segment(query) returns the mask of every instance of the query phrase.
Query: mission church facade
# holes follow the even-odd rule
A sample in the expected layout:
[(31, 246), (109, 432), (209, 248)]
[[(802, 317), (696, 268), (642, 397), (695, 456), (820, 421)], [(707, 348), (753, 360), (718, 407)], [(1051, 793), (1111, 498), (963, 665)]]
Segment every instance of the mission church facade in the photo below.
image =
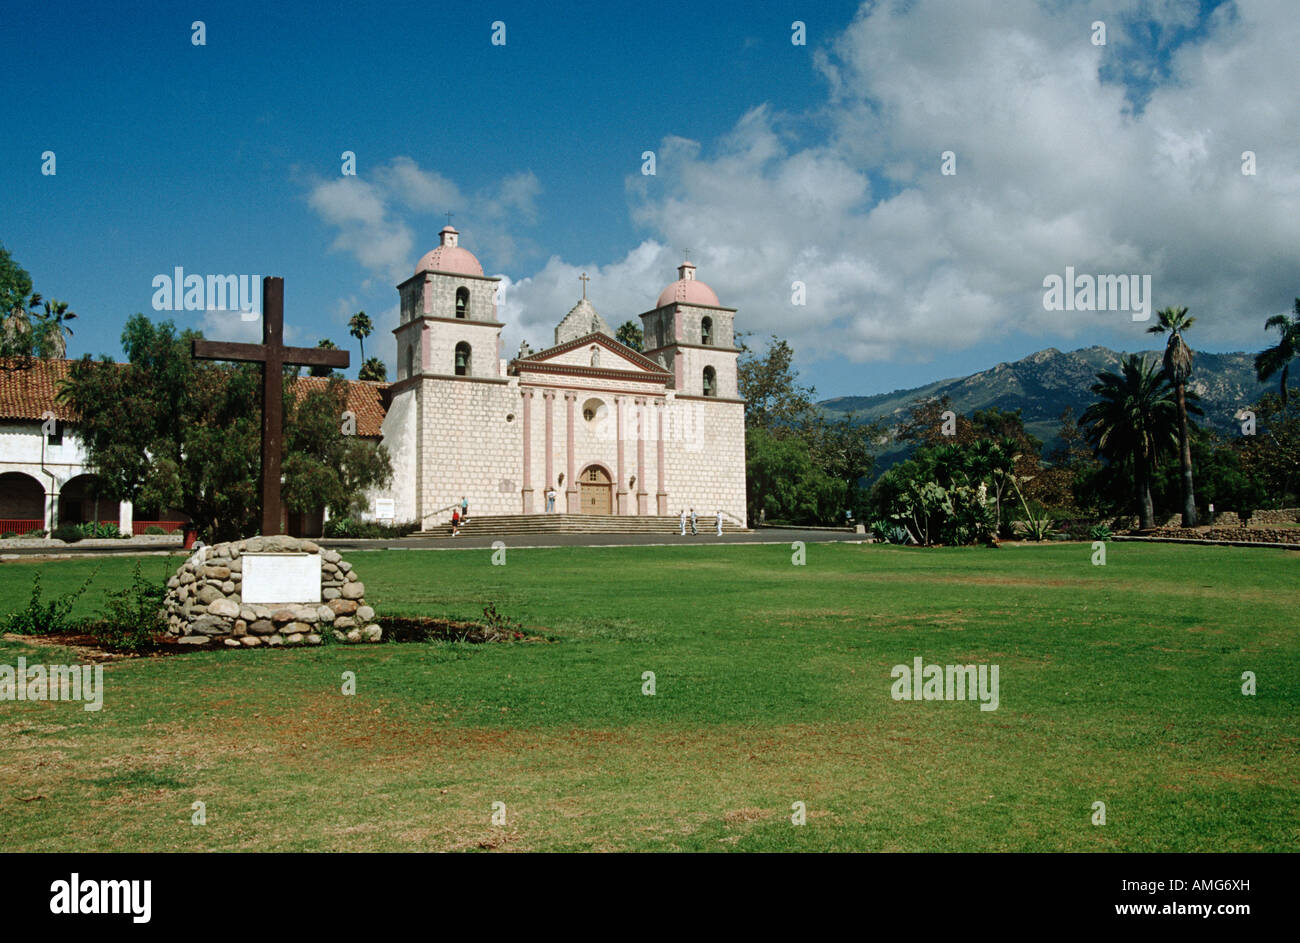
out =
[(396, 380), (389, 388), (381, 435), (394, 463), (393, 484), (374, 495), (377, 516), (419, 521), (425, 529), (447, 522), (463, 496), (470, 502), (471, 516), (543, 513), (548, 491), (554, 491), (556, 513), (610, 515), (673, 515), (692, 507), (704, 517), (720, 510), (736, 524), (746, 521), (746, 498), (743, 403), (738, 394), (734, 309), (722, 305), (710, 287), (695, 278), (695, 266), (686, 261), (651, 309), (641, 314), (644, 354), (623, 346), (584, 295), (556, 327), (553, 346), (534, 352), (522, 346), (517, 357), (503, 358), (497, 304), (499, 277), (486, 276), (476, 256), (459, 244), (459, 233), (449, 225), (440, 232), (440, 245), (421, 258), (412, 277), (397, 286), (400, 296)]

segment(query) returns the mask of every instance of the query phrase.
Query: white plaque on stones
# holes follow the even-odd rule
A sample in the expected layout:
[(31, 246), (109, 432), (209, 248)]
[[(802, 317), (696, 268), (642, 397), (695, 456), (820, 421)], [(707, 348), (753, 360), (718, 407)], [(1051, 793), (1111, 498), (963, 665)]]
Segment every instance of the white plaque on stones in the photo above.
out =
[(241, 596), (242, 602), (251, 604), (272, 603), (319, 603), (321, 599), (321, 559), (319, 554), (295, 553), (246, 553), (242, 555), (243, 562)]

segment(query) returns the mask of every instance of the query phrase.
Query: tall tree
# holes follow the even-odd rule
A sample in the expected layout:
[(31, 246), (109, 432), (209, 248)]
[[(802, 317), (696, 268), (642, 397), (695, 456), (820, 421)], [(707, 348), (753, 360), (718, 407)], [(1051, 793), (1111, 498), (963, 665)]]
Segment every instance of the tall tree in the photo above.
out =
[(286, 396), (285, 475), (284, 501), (287, 509), (297, 512), (310, 512), (326, 506), (333, 516), (349, 516), (365, 508), (366, 489), (391, 480), (392, 470), (388, 453), (381, 445), (352, 435), (340, 435), (338, 418), (347, 407), (347, 381), (340, 375), (330, 378), (324, 390), (315, 390), (300, 396)]
[[(313, 366), (309, 368), (309, 375), (312, 377), (327, 377), (335, 375), (336, 371), (327, 366)], [(327, 338), (318, 341), (317, 348), (322, 349), (338, 349), (336, 344), (331, 340)]]
[(358, 377), (360, 380), (371, 381), (386, 382), (387, 378), (387, 370), (385, 362), (381, 358), (375, 357), (371, 357), (364, 362), (359, 370)]
[(765, 351), (760, 356), (749, 347), (746, 338), (741, 345), (742, 352), (738, 365), (738, 383), (740, 395), (745, 401), (745, 428), (762, 428), (778, 436), (798, 433), (805, 424), (812, 420), (816, 412), (812, 398), (815, 394), (815, 388), (800, 386), (797, 373), (792, 364), (794, 353), (786, 341), (773, 335)]
[(37, 315), (37, 320), (32, 330), (36, 355), (44, 359), (63, 359), (66, 355), (67, 344), (65, 334), (70, 336), (75, 332), (65, 323), (74, 319), (78, 316), (69, 310), (68, 303), (52, 299), (43, 303), (43, 311)]
[(1182, 335), (1195, 324), (1195, 318), (1188, 316), (1188, 309), (1184, 306), (1176, 308), (1169, 307), (1157, 312), (1157, 322), (1149, 327), (1147, 333), (1168, 335), (1163, 360), (1164, 371), (1174, 388), (1178, 414), (1179, 447), (1182, 479), (1182, 522), (1184, 527), (1195, 527), (1197, 523), (1190, 436), (1188, 430), (1186, 386), (1193, 364), (1193, 354)]
[(642, 326), (629, 318), (616, 329), (615, 339), (626, 346), (640, 353), (644, 348), (644, 338)]
[(1105, 372), (1097, 374), (1098, 382), (1090, 389), (1099, 398), (1085, 410), (1080, 419), (1097, 451), (1112, 462), (1124, 463), (1132, 471), (1134, 496), (1143, 530), (1155, 527), (1151, 485), (1155, 466), (1161, 456), (1177, 446), (1177, 407), (1168, 377), (1146, 358), (1130, 355), (1122, 361), (1120, 374)]
[(27, 308), (27, 301), (31, 296), (31, 277), (27, 270), (17, 263), (0, 242), (0, 317), (7, 317), (14, 308)]
[[(192, 342), (201, 336), (192, 330), (178, 333), (172, 321), (156, 324), (139, 314), (128, 320), (121, 339), (129, 362), (118, 365), (106, 357), (97, 362), (87, 356), (74, 362), (58, 396), (77, 416), (78, 432), (107, 497), (162, 508), (176, 508), (190, 515), (206, 540), (225, 540), (255, 532), (259, 522), (260, 458), (260, 372), (255, 364), (220, 365), (191, 359)], [(314, 488), (324, 506), (345, 514), (363, 490), (383, 483), (387, 460), (367, 453), (383, 447), (339, 441), (356, 438), (342, 435), (336, 392), (309, 406), (302, 405), (286, 375), (284, 489), (290, 508), (303, 511)]]
[(364, 349), (364, 339), (373, 333), (373, 324), (364, 311), (359, 311), (351, 317), (348, 323), (349, 333), (360, 342), (360, 360), (363, 364), (365, 360)]
[(1266, 349), (1257, 355), (1254, 363), (1258, 379), (1263, 382), (1280, 373), (1280, 390), (1281, 404), (1284, 409), (1287, 404), (1289, 369), (1290, 363), (1300, 352), (1300, 298), (1296, 298), (1294, 305), (1294, 313), (1290, 315), (1282, 314), (1271, 317), (1265, 322), (1265, 330), (1277, 329), (1281, 335), (1277, 344), (1273, 347)]

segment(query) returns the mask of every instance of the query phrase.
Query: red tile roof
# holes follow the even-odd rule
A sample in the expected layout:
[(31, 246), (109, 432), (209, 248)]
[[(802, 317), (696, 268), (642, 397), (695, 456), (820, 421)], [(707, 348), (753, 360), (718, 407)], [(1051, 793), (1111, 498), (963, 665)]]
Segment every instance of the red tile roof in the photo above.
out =
[[(356, 434), (361, 437), (380, 437), (382, 423), (386, 414), (386, 410), (383, 399), (383, 393), (389, 384), (371, 381), (348, 381), (346, 408), (355, 415), (357, 424)], [(308, 377), (299, 377), (291, 387), (299, 396), (315, 390), (323, 390), (328, 382), (328, 378)]]
[(17, 359), (0, 360), (0, 419), (40, 420), (46, 411), (52, 411), (57, 419), (70, 419), (69, 409), (55, 400), (59, 382), (68, 376), (71, 361), (32, 359), (25, 368)]
[[(75, 417), (67, 406), (56, 401), (58, 384), (69, 376), (71, 360), (33, 360), (25, 368), (14, 360), (0, 361), (0, 420), (16, 420), (39, 421), (48, 410), (57, 418), (75, 423)], [(386, 412), (382, 394), (389, 384), (369, 381), (348, 381), (347, 408), (355, 414), (357, 422), (357, 434), (362, 437), (379, 437)], [(324, 389), (327, 378), (300, 377), (291, 387), (301, 395), (316, 389)]]

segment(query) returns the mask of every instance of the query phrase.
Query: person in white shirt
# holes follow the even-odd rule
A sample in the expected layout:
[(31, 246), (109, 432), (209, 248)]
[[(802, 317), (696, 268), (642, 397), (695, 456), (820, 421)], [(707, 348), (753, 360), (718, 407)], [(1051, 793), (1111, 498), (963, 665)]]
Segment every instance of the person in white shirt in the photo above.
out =
[(691, 531), (692, 535), (698, 535), (697, 519), (697, 515), (693, 507), (690, 511), (690, 515)]
[(717, 536), (722, 536), (723, 532), (723, 517), (722, 512), (719, 508), (716, 515), (716, 532)]
[(680, 513), (680, 524), (681, 536), (686, 536), (686, 512), (683, 508)]

